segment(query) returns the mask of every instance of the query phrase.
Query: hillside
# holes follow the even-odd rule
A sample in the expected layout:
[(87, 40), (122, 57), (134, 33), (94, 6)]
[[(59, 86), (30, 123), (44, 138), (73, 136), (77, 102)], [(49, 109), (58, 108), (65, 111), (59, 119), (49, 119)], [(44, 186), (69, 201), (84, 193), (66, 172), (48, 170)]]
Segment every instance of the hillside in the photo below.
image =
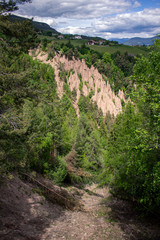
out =
[(137, 46), (132, 46), (121, 44), (117, 44), (119, 45), (111, 46), (100, 46), (96, 45), (92, 46), (89, 47), (95, 51), (99, 52), (100, 54), (104, 54), (105, 52), (109, 52), (110, 54), (114, 54), (115, 52), (120, 51), (120, 53), (124, 54), (126, 52), (128, 53), (136, 56), (136, 55), (140, 54), (144, 55), (148, 54), (149, 51), (145, 48), (147, 47)]
[[(51, 28), (48, 24), (40, 22), (34, 21), (33, 19), (33, 23), (32, 21), (34, 27), (35, 27), (36, 30), (46, 32), (46, 31), (50, 31), (54, 34), (58, 34), (58, 33), (55, 29)], [(11, 21), (23, 21), (27, 19), (27, 18), (22, 17), (14, 15), (11, 15), (10, 17)]]
[(108, 40), (111, 40), (116, 41), (120, 44), (121, 44), (129, 40), (129, 38), (112, 38)]
[(134, 46), (135, 45), (142, 45), (140, 46), (144, 45), (146, 46), (153, 45), (153, 44), (156, 38), (157, 39), (159, 38), (155, 36), (156, 37), (148, 38), (140, 38), (138, 37), (132, 38), (128, 40), (123, 42), (124, 45)]
[[(88, 68), (84, 60), (80, 61), (75, 59), (69, 61), (65, 56), (61, 56), (57, 54), (52, 60), (48, 60), (48, 54), (42, 52), (38, 49), (36, 53), (34, 58), (41, 60), (41, 62), (49, 64), (55, 69), (55, 78), (57, 82), (57, 90), (60, 97), (62, 97), (64, 93), (64, 86), (65, 82), (62, 81), (59, 76), (60, 74), (60, 66), (63, 66), (63, 71), (67, 71), (68, 75), (67, 79), (67, 83), (69, 86), (71, 92), (75, 90), (76, 92), (76, 98), (73, 104), (75, 108), (77, 115), (79, 115), (79, 109), (78, 104), (81, 93), (85, 96), (89, 96), (92, 92), (91, 100), (97, 104), (98, 108), (102, 110), (104, 117), (108, 112), (112, 115), (115, 116), (122, 111), (121, 100), (125, 101), (125, 97), (123, 91), (119, 90), (117, 97), (111, 88), (109, 82), (104, 80), (102, 75), (94, 67)], [(82, 86), (81, 88), (80, 90), (80, 86)]]
[(158, 38), (156, 35), (155, 37), (147, 38), (133, 37), (135, 38), (114, 38), (109, 40), (113, 40), (116, 41), (120, 44), (122, 44), (130, 46), (135, 46), (133, 45), (137, 46), (139, 45), (140, 46), (144, 46), (142, 45), (146, 46), (153, 45), (154, 41), (154, 40)]

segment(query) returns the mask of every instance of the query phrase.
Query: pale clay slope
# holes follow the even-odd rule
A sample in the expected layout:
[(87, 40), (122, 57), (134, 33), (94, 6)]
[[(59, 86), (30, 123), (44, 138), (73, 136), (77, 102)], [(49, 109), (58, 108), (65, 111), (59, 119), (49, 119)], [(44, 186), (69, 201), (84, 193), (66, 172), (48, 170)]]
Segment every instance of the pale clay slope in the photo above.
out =
[(117, 97), (111, 88), (111, 87), (108, 81), (106, 85), (106, 83), (103, 79), (101, 74), (94, 67), (88, 68), (84, 60), (76, 60), (74, 59), (69, 61), (65, 56), (61, 56), (57, 54), (52, 60), (47, 60), (48, 56), (48, 54), (41, 52), (37, 53), (35, 58), (36, 58), (44, 63), (47, 63), (51, 65), (55, 70), (55, 77), (57, 84), (57, 90), (60, 97), (62, 97), (63, 93), (63, 82), (59, 77), (59, 65), (60, 63), (64, 64), (64, 69), (68, 71), (72, 70), (74, 71), (71, 71), (69, 79), (67, 79), (71, 92), (75, 88), (77, 92), (77, 97), (75, 102), (73, 102), (73, 105), (76, 111), (77, 115), (79, 115), (79, 109), (77, 104), (80, 96), (80, 92), (79, 88), (80, 80), (77, 74), (81, 74), (83, 83), (82, 93), (83, 91), (84, 96), (86, 96), (90, 93), (91, 89), (94, 91), (94, 95), (92, 96), (92, 100), (96, 102), (98, 106), (98, 108), (102, 110), (104, 116), (108, 112), (109, 112), (115, 116), (122, 111), (121, 98), (125, 101), (125, 97), (123, 91), (119, 90), (118, 96)]

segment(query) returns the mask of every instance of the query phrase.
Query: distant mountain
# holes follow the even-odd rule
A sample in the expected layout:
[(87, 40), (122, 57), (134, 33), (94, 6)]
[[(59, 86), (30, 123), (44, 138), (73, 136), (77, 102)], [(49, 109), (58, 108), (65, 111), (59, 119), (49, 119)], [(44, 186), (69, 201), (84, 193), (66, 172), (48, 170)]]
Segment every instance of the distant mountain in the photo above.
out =
[[(51, 28), (48, 24), (40, 22), (34, 21), (33, 20), (33, 25), (35, 28), (36, 29), (39, 31), (45, 31), (43, 32), (50, 31), (54, 34), (58, 34), (58, 33), (55, 29)], [(16, 20), (20, 21), (28, 19), (26, 18), (14, 15), (11, 15), (10, 17), (11, 21), (18, 21)]]
[(132, 38), (122, 43), (125, 45), (133, 46), (134, 45), (144, 45), (146, 46), (153, 45), (155, 39), (158, 39), (156, 38), (160, 39), (159, 37), (155, 36), (156, 37), (148, 38), (140, 38), (138, 37)]
[(120, 44), (121, 44), (129, 40), (129, 38), (121, 38), (123, 39), (117, 38), (108, 39), (111, 41), (116, 41)]

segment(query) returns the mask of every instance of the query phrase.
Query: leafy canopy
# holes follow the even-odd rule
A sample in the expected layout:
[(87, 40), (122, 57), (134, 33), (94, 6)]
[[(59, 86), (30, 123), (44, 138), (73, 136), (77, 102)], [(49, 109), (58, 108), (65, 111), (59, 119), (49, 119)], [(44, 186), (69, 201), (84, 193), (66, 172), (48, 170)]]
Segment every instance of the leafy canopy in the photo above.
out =
[(18, 10), (18, 6), (16, 5), (21, 4), (22, 4), (26, 2), (31, 2), (31, 0), (1, 0), (0, 3), (0, 15), (8, 13), (13, 11)]

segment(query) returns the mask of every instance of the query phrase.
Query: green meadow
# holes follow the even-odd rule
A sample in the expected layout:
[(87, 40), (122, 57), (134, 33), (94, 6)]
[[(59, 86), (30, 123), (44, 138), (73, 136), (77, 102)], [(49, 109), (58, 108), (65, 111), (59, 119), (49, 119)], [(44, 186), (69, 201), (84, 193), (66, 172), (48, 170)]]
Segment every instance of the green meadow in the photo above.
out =
[(148, 49), (146, 47), (132, 46), (122, 45), (121, 43), (121, 45), (105, 46), (100, 45), (96, 45), (90, 46), (90, 48), (102, 54), (106, 53), (104, 52), (109, 52), (111, 54), (117, 52), (115, 51), (120, 51), (122, 53), (128, 52), (130, 54), (139, 55), (137, 54), (147, 55)]
[[(111, 54), (116, 53), (114, 52), (120, 51), (122, 53), (128, 52), (129, 54), (138, 55), (138, 54), (147, 55), (147, 54), (149, 51), (147, 47), (143, 46), (129, 46), (121, 44), (119, 45), (104, 46), (102, 45), (92, 45), (87, 47), (89, 47), (95, 51), (96, 51), (103, 55), (105, 52), (109, 52)], [(49, 40), (52, 40), (59, 43), (64, 43), (64, 44), (68, 43), (69, 40), (73, 46), (75, 47), (80, 46), (87, 43), (89, 41), (85, 39), (82, 39), (81, 40), (75, 39), (71, 40), (65, 39), (56, 39), (55, 37), (41, 36), (40, 37), (41, 39), (46, 38)]]

